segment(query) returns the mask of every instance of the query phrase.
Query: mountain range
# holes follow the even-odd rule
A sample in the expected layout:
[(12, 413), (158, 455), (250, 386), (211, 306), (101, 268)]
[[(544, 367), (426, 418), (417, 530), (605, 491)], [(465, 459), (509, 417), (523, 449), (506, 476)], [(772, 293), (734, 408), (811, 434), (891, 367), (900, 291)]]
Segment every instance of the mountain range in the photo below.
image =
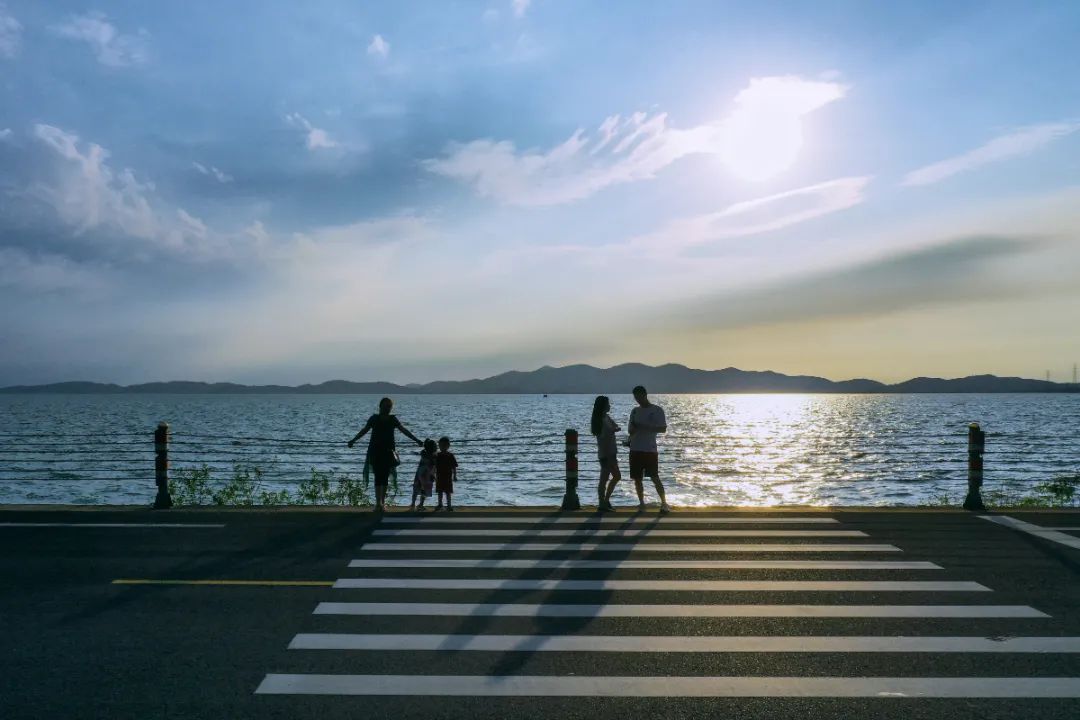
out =
[(770, 371), (747, 371), (729, 367), (721, 370), (701, 370), (675, 364), (657, 366), (629, 363), (607, 368), (579, 364), (562, 367), (545, 366), (533, 371), (512, 371), (481, 379), (402, 385), (386, 382), (357, 382), (338, 380), (296, 386), (193, 382), (189, 381), (155, 382), (125, 386), (92, 382), (65, 382), (41, 385), (22, 385), (0, 388), (0, 393), (139, 394), (410, 394), (612, 394), (627, 393), (637, 384), (645, 385), (651, 393), (943, 393), (966, 392), (981, 393), (1080, 392), (1080, 384), (988, 375), (980, 375), (951, 379), (920, 377), (894, 384), (865, 379), (834, 381), (815, 376), (787, 375)]

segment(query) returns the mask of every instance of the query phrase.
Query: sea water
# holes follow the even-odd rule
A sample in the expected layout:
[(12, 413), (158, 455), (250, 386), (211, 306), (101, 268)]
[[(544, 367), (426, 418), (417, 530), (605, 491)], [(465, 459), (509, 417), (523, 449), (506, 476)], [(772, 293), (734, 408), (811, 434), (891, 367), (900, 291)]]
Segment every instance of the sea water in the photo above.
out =
[[(961, 499), (966, 488), (966, 439), (968, 422), (979, 422), (987, 433), (985, 486), (1023, 494), (1041, 482), (1080, 472), (1080, 395), (1034, 394), (836, 395), (765, 394), (761, 395), (657, 395), (652, 400), (665, 408), (670, 429), (660, 440), (660, 469), (670, 502), (676, 505), (914, 505)], [(361, 475), (366, 439), (350, 450), (345, 445), (375, 410), (379, 397), (357, 395), (0, 395), (0, 503), (147, 504), (154, 496), (153, 430), (160, 420), (171, 426), (170, 470), (207, 466), (219, 481), (231, 477), (235, 466), (261, 469), (263, 489), (293, 488), (314, 470)], [(594, 503), (598, 464), (589, 426), (592, 395), (403, 395), (395, 398), (395, 415), (420, 438), (449, 436), (460, 465), (455, 501), (460, 505), (550, 506), (558, 504), (565, 488), (565, 429), (579, 431), (580, 497)], [(402, 478), (409, 482), (417, 457), (416, 446), (399, 435)], [(613, 418), (625, 427), (634, 400), (628, 395), (611, 397)], [(625, 479), (613, 497), (616, 504), (633, 502), (632, 483)], [(620, 464), (627, 474), (626, 449), (620, 444)]]

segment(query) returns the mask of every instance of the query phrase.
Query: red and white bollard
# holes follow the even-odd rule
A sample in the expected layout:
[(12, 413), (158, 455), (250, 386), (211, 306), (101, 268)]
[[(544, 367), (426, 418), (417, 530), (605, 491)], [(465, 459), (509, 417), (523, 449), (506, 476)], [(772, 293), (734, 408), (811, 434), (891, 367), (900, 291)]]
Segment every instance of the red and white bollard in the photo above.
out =
[(168, 479), (168, 461), (169, 425), (162, 420), (154, 431), (155, 459), (155, 480), (157, 488), (157, 493), (153, 508), (158, 509), (167, 509), (172, 507), (173, 503), (169, 490)]
[(986, 510), (981, 497), (981, 488), (983, 484), (983, 456), (985, 449), (985, 433), (977, 422), (969, 424), (968, 441), (968, 492), (963, 505), (965, 510), (982, 512)]
[(566, 489), (560, 510), (568, 511), (579, 510), (581, 506), (577, 493), (578, 477), (578, 461), (577, 457), (578, 447), (578, 433), (576, 429), (566, 429), (565, 434)]

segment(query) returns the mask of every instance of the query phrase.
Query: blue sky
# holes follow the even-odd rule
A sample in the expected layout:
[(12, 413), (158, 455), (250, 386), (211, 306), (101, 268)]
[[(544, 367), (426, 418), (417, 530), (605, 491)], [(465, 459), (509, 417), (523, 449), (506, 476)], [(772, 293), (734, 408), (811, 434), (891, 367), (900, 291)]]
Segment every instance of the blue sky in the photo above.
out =
[(336, 378), (407, 381), (468, 377), (547, 364), (643, 361), (886, 379), (985, 372), (1065, 378), (1080, 355), (1080, 334), (1069, 329), (1080, 311), (1080, 55), (1080, 5), (1064, 2), (758, 3), (581, 1), (218, 3), (0, 1), (0, 385), (76, 379), (128, 382), (173, 378), (294, 383)]

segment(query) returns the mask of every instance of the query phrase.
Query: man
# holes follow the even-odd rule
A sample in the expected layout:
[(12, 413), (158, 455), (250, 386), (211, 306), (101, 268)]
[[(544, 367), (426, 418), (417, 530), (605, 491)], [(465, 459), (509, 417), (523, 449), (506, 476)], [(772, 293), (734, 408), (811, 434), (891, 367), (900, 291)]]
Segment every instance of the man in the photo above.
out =
[(630, 438), (629, 466), (630, 477), (634, 481), (639, 503), (639, 510), (644, 510), (643, 478), (646, 474), (651, 478), (661, 501), (660, 513), (670, 513), (670, 508), (666, 502), (665, 492), (659, 477), (658, 466), (658, 451), (656, 437), (658, 433), (665, 433), (667, 429), (666, 417), (662, 408), (649, 402), (646, 389), (642, 386), (636, 386), (632, 392), (638, 405), (631, 412), (628, 427)]

